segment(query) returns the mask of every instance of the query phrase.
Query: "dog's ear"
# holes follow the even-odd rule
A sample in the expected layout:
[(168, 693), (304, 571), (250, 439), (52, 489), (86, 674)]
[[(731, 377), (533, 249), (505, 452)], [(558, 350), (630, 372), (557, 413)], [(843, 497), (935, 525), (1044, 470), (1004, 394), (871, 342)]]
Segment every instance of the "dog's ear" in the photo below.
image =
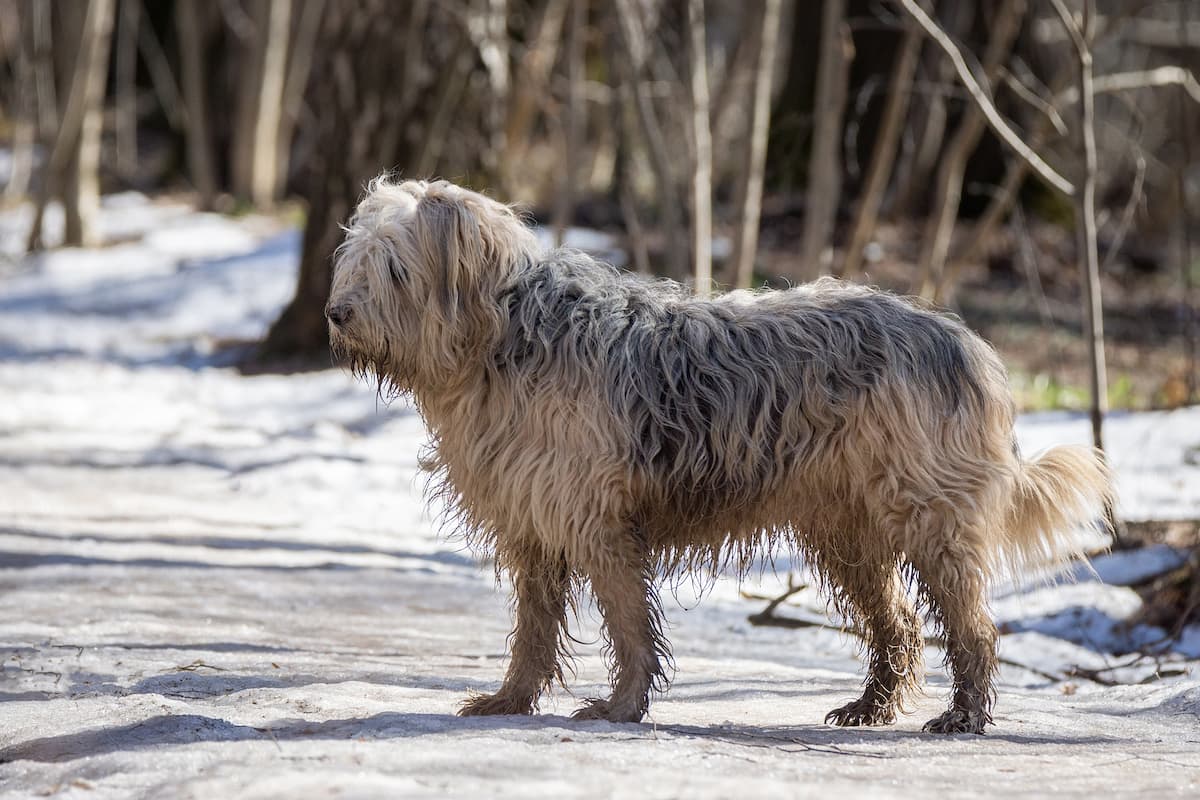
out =
[(437, 297), (447, 314), (454, 315), (461, 304), (465, 293), (471, 292), (483, 266), (484, 248), (478, 219), (464, 199), (438, 195), (428, 195), (419, 201), (417, 211), (418, 235), (425, 260), (433, 272)]

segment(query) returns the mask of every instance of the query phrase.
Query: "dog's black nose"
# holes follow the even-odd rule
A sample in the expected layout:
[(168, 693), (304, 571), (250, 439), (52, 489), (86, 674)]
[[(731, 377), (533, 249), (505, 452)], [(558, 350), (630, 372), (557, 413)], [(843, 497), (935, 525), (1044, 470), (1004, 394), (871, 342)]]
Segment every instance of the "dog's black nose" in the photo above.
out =
[(341, 327), (348, 323), (353, 315), (352, 308), (347, 305), (338, 305), (326, 308), (326, 316), (331, 323), (337, 327)]

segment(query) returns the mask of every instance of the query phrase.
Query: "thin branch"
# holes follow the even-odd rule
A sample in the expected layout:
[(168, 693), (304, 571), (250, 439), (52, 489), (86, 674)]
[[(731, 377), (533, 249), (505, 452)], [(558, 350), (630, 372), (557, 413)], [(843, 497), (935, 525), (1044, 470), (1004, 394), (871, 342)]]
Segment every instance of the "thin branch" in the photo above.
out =
[[(1097, 151), (1095, 135), (1093, 60), (1089, 38), (1093, 0), (1084, 0), (1082, 18), (1078, 21), (1070, 14), (1062, 0), (1050, 0), (1076, 49), (1078, 69), (1078, 86), (1080, 101), (1078, 107), (1079, 144), (1083, 160), (1080, 176), (1080, 191), (1075, 197), (1077, 229), (1077, 245), (1084, 289), (1084, 305), (1090, 372), (1090, 413), (1094, 448), (1103, 452), (1103, 423), (1107, 408), (1107, 384), (1104, 345), (1103, 319), (1095, 208), (1097, 165)], [(1119, 530), (1114, 510), (1111, 504), (1104, 511), (1112, 529)]]
[[(1117, 73), (1095, 78), (1093, 85), (1095, 94), (1135, 91), (1142, 89), (1178, 86), (1195, 102), (1200, 103), (1200, 82), (1188, 69), (1178, 66), (1164, 66), (1149, 70)], [(1077, 87), (1071, 87), (1058, 95), (1054, 101), (1059, 105), (1072, 105), (1078, 101), (1079, 95)]]
[(1061, 137), (1067, 135), (1068, 131), (1066, 124), (1061, 115), (1056, 108), (1053, 100), (1047, 100), (1043, 98), (1027, 86), (1007, 69), (1002, 69), (1002, 79), (1005, 85), (1015, 94), (1033, 108), (1047, 118)]
[(985, 90), (979, 85), (958, 48), (952, 40), (914, 0), (896, 0), (947, 55), (954, 67), (960, 81), (980, 108), (990, 128), (1003, 141), (1045, 181), (1069, 197), (1075, 193), (1075, 187), (1041, 158), (1037, 153), (1027, 146), (1019, 134), (1014, 131), (1000, 114)]
[(1147, 168), (1146, 159), (1139, 154), (1136, 159), (1136, 170), (1135, 179), (1114, 236), (1111, 242), (1101, 271), (1108, 271), (1119, 252), (1132, 225), (1136, 211), (1142, 200)]
[(169, 61), (151, 24), (140, 25), (138, 31), (138, 48), (147, 67), (152, 85), (169, 123), (177, 130), (185, 130), (187, 123), (187, 111)]
[(1085, 33), (1081, 22), (1075, 18), (1062, 0), (1050, 0), (1052, 6), (1077, 53), (1081, 55), (1089, 51)]
[[(828, 630), (851, 635), (866, 645), (870, 644), (869, 634), (851, 625), (836, 625), (826, 622), (809, 620), (775, 614), (777, 607), (797, 593), (807, 588), (807, 584), (794, 585), (789, 574), (788, 589), (777, 597), (771, 598), (769, 603), (761, 612), (748, 616), (747, 621), (755, 627), (777, 627), (791, 630), (809, 628)], [(996, 657), (999, 663), (1032, 672), (1042, 678), (1057, 683), (1061, 683), (1073, 678), (1083, 679), (1104, 686), (1122, 685), (1121, 681), (1103, 677), (1103, 673), (1110, 672), (1132, 666), (1148, 656), (1140, 652), (1131, 662), (1094, 669), (1073, 665), (1066, 668), (1061, 675), (1001, 656)], [(944, 647), (945, 643), (941, 637), (923, 636), (925, 646)], [(1160, 677), (1186, 673), (1186, 669), (1177, 671), (1163, 670), (1156, 674)], [(748, 599), (768, 599), (763, 597), (743, 594)]]

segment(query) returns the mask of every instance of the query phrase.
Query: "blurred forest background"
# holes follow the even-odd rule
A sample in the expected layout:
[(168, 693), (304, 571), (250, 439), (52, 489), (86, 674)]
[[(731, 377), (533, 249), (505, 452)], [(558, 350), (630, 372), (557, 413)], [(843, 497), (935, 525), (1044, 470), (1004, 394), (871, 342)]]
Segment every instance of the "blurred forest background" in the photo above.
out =
[[(329, 255), (366, 180), (388, 168), (405, 177), (444, 177), (523, 204), (558, 240), (573, 225), (617, 234), (625, 267), (693, 282), (697, 290), (794, 283), (829, 274), (922, 295), (955, 310), (1002, 350), (1023, 407), (1084, 406), (1089, 384), (1103, 387), (1097, 404), (1170, 408), (1196, 399), (1196, 211), (1200, 189), (1200, 4), (1193, 0), (612, 0), (0, 0), (0, 180), (5, 204), (31, 202), (38, 209), (26, 249), (91, 244), (99, 194), (130, 189), (155, 194), (189, 193), (200, 207), (237, 215), (253, 208), (294, 219), (305, 228), (297, 293), (251, 359), (262, 366), (328, 359), (323, 307), (329, 280)], [(61, 243), (42, 234), (42, 210), (61, 200), (66, 220)], [(1089, 333), (1107, 343), (1108, 366), (1088, 348)]]

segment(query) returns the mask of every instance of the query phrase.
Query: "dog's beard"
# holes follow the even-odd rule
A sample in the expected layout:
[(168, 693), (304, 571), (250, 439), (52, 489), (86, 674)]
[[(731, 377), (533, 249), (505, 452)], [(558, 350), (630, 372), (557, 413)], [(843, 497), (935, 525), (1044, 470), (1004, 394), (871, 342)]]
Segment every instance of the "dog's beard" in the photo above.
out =
[(402, 369), (390, 346), (385, 343), (366, 346), (343, 333), (331, 333), (331, 351), (335, 363), (346, 369), (356, 378), (376, 384), (377, 393), (386, 403), (412, 392), (412, 379), (406, 370)]

